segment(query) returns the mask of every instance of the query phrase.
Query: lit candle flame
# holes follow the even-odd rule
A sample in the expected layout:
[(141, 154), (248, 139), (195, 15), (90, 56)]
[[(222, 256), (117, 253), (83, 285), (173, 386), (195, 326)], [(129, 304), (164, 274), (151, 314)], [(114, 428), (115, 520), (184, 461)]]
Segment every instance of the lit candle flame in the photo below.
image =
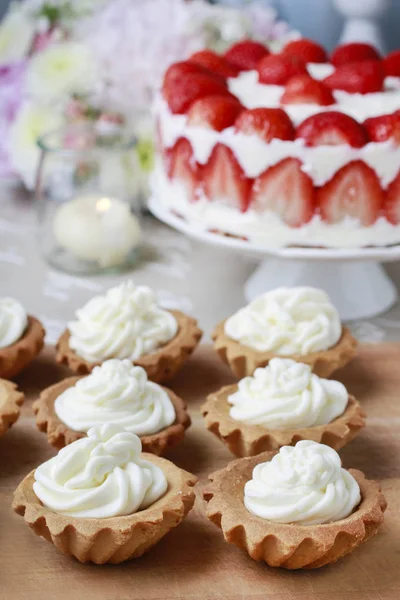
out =
[(109, 198), (105, 197), (104, 198), (100, 198), (96, 203), (96, 211), (101, 212), (101, 213), (106, 212), (110, 209), (111, 205), (111, 201)]

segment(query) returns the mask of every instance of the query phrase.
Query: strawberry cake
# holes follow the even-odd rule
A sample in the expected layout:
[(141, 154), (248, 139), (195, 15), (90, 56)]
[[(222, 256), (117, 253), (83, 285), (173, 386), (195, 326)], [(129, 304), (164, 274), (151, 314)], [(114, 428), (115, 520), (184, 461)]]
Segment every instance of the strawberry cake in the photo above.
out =
[(172, 65), (165, 74), (162, 90), (155, 104), (158, 132), (158, 160), (152, 179), (153, 201), (198, 228), (218, 234), (237, 237), (267, 248), (291, 246), (348, 247), (386, 246), (400, 243), (400, 50), (382, 58), (374, 47), (364, 44), (354, 43), (338, 46), (329, 57), (322, 47), (309, 39), (290, 41), (277, 55), (258, 42), (244, 41), (236, 44), (222, 56), (208, 50), (195, 53), (189, 60)]

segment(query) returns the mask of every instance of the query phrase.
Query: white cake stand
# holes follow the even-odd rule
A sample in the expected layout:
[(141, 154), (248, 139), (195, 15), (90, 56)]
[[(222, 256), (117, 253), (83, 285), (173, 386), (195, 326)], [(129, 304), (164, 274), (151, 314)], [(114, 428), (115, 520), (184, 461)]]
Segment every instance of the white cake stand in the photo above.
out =
[(241, 254), (261, 260), (261, 264), (245, 284), (244, 294), (248, 302), (264, 292), (283, 286), (304, 285), (318, 287), (326, 291), (339, 311), (341, 318), (348, 321), (369, 318), (386, 312), (396, 301), (398, 297), (397, 289), (382, 267), (382, 263), (400, 260), (400, 245), (384, 248), (346, 249), (294, 248), (270, 249), (237, 239), (215, 234), (187, 222), (173, 214), (152, 198), (149, 203), (149, 210), (161, 221), (192, 238), (212, 245), (231, 249)]

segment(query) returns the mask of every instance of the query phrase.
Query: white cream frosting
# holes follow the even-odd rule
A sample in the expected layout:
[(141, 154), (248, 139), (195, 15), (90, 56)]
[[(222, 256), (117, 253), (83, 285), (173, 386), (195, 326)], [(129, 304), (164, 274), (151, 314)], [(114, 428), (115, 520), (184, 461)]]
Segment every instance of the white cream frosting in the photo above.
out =
[(79, 440), (64, 448), (53, 458), (39, 466), (35, 472), (35, 481), (33, 488), (36, 495), (45, 506), (58, 513), (79, 518), (107, 518), (128, 515), (148, 507), (165, 494), (168, 484), (163, 470), (141, 457), (141, 441), (135, 434), (124, 431), (111, 423), (89, 430), (88, 437)]
[[(331, 179), (337, 171), (350, 162), (356, 160), (362, 160), (374, 170), (384, 187), (394, 180), (400, 169), (400, 147), (391, 140), (384, 142), (371, 142), (360, 148), (354, 148), (349, 145), (307, 147), (302, 139), (291, 141), (275, 139), (267, 143), (255, 135), (247, 135), (237, 131), (232, 127), (219, 132), (207, 128), (188, 126), (186, 115), (172, 115), (165, 101), (159, 97), (156, 103), (155, 109), (159, 120), (163, 146), (171, 148), (182, 135), (190, 141), (196, 161), (200, 164), (206, 164), (216, 144), (221, 143), (230, 148), (247, 176), (251, 178), (257, 177), (269, 168), (284, 159), (290, 157), (298, 158), (302, 164), (302, 170), (308, 174), (316, 186), (321, 186)], [(322, 112), (320, 105), (295, 105), (292, 109), (284, 108), (289, 111), (294, 109), (304, 111), (310, 106), (314, 112)], [(365, 96), (355, 98), (348, 94), (355, 105), (355, 111), (359, 111), (359, 106), (364, 102)], [(391, 111), (385, 104), (381, 104), (380, 114)], [(332, 110), (342, 110), (337, 107), (326, 107)], [(400, 108), (400, 90), (397, 94)], [(268, 88), (276, 86), (260, 86)], [(267, 106), (275, 105), (266, 103)]]
[(143, 355), (150, 353), (176, 336), (178, 329), (177, 321), (171, 313), (160, 308), (157, 303), (155, 293), (149, 288), (145, 286), (134, 286), (133, 282), (129, 281), (111, 289), (103, 296), (98, 296), (92, 299), (82, 308), (76, 312), (77, 320), (68, 324), (68, 328), (70, 332), (69, 347), (84, 359), (90, 362), (95, 362), (113, 358), (136, 360)]
[(261, 213), (251, 209), (243, 213), (233, 207), (225, 205), (220, 202), (211, 202), (202, 194), (197, 202), (191, 202), (183, 185), (177, 181), (169, 181), (161, 165), (158, 166), (151, 179), (153, 197), (164, 210), (173, 211), (185, 218), (193, 228), (203, 231), (215, 229), (240, 237), (245, 237), (252, 243), (262, 248), (273, 249), (291, 245), (339, 248), (355, 248), (367, 246), (386, 246), (400, 242), (400, 225), (392, 225), (385, 217), (380, 217), (373, 225), (366, 227), (360, 224), (359, 220), (349, 217), (337, 224), (329, 224), (316, 215), (306, 224), (301, 227), (295, 228), (286, 225), (279, 215), (268, 209)]
[(282, 287), (264, 294), (260, 296), (226, 320), (224, 328), (226, 335), (242, 344), (260, 352), (273, 352), (279, 356), (298, 355), (306, 355), (331, 348), (339, 341), (342, 331), (341, 321), (338, 312), (332, 304), (327, 294), (321, 290), (309, 287), (300, 287), (286, 288)]
[(320, 378), (312, 372), (310, 366), (288, 359), (274, 358), (267, 367), (257, 369), (252, 376), (243, 378), (238, 385), (238, 391), (228, 397), (228, 401), (231, 405), (229, 414), (234, 420), (247, 424), (282, 430), (311, 427), (330, 423), (344, 412), (348, 402), (348, 394), (344, 385), (339, 382)]
[(353, 476), (341, 466), (341, 461), (337, 452), (328, 446), (310, 441), (299, 441), (295, 447), (283, 446), (270, 462), (260, 463), (253, 470), (252, 479), (245, 484), (244, 493), (244, 503), (247, 510), (253, 514), (266, 520), (282, 524), (312, 525), (336, 522), (349, 516), (361, 500), (359, 485)]
[(26, 329), (28, 322), (28, 316), (22, 304), (13, 298), (5, 297), (0, 298), (0, 348), (5, 348), (15, 343), (22, 337)]
[(55, 401), (55, 411), (60, 420), (74, 431), (85, 432), (94, 427), (107, 423), (112, 423), (139, 436), (152, 435), (171, 425), (175, 420), (176, 416), (174, 407), (166, 391), (160, 386), (148, 380), (146, 372), (142, 367), (133, 366), (131, 361), (125, 360), (112, 359), (95, 368), (91, 375), (80, 380), (72, 387), (64, 391)]
[[(397, 83), (391, 78), (386, 78), (384, 91), (365, 94), (353, 94), (340, 90), (333, 91), (336, 104), (328, 106), (321, 106), (317, 104), (290, 104), (283, 106), (293, 121), (297, 125), (305, 119), (314, 114), (325, 111), (336, 110), (346, 114), (360, 122), (368, 118), (390, 113), (400, 108), (400, 94)], [(281, 97), (284, 91), (284, 86), (266, 85), (259, 82), (257, 71), (248, 71), (242, 73), (236, 78), (228, 80), (229, 89), (242, 103), (246, 108), (271, 107), (279, 107)], [(329, 74), (327, 65), (314, 65), (307, 67), (317, 79), (322, 79)]]

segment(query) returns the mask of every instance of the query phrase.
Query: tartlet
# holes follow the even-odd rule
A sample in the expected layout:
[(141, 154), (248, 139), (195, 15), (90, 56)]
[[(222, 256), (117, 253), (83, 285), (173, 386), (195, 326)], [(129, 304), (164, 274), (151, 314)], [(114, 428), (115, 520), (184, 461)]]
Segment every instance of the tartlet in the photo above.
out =
[[(219, 356), (230, 368), (236, 377), (241, 378), (253, 374), (256, 369), (268, 365), (271, 359), (278, 355), (273, 352), (260, 352), (227, 336), (224, 329), (226, 319), (217, 325), (212, 335), (214, 342), (214, 347)], [(343, 327), (341, 337), (337, 343), (329, 349), (304, 355), (299, 354), (280, 356), (282, 358), (289, 358), (309, 365), (314, 373), (321, 377), (326, 378), (352, 360), (357, 355), (357, 342), (347, 327)]]
[(17, 420), (20, 414), (20, 408), (24, 400), (24, 394), (18, 390), (16, 384), (13, 383), (7, 380), (0, 379), (0, 437), (4, 435), (8, 430)]
[[(198, 326), (196, 320), (179, 311), (173, 310), (169, 311), (174, 316), (178, 324), (178, 331), (175, 337), (155, 351), (141, 356), (138, 360), (133, 361), (135, 365), (140, 366), (145, 369), (150, 380), (158, 383), (167, 381), (173, 378), (189, 357), (197, 346), (202, 336), (202, 331)], [(61, 364), (65, 364), (74, 372), (80, 375), (90, 374), (95, 367), (100, 365), (102, 361), (94, 362), (89, 362), (81, 357), (74, 351), (70, 348), (69, 343), (70, 333), (67, 329), (61, 336), (57, 343), (56, 348), (57, 352), (56, 357), (57, 362)]]
[(169, 461), (150, 454), (143, 454), (143, 458), (159, 467), (167, 478), (168, 488), (167, 492), (148, 508), (127, 516), (100, 519), (96, 518), (77, 518), (56, 513), (43, 505), (33, 491), (34, 472), (30, 473), (20, 484), (14, 494), (13, 507), (14, 511), (23, 517), (34, 533), (52, 543), (63, 553), (73, 556), (82, 563), (91, 562), (98, 564), (112, 563), (116, 564), (141, 556), (157, 543), (173, 528), (180, 523), (193, 506), (195, 499), (193, 487), (197, 480), (195, 476), (179, 468)]
[[(54, 404), (57, 398), (67, 389), (74, 386), (82, 377), (70, 377), (44, 390), (39, 397), (33, 404), (33, 411), (36, 416), (36, 424), (39, 430), (46, 433), (49, 443), (57, 449), (63, 448), (79, 439), (86, 437), (86, 433), (75, 431), (62, 422), (55, 412)], [(163, 454), (169, 449), (174, 447), (182, 441), (186, 430), (191, 425), (191, 420), (187, 412), (185, 402), (168, 388), (162, 388), (168, 395), (175, 409), (176, 419), (173, 424), (158, 432), (150, 435), (140, 436), (144, 452), (152, 453), (159, 456)]]
[(251, 478), (254, 467), (259, 463), (269, 461), (275, 456), (276, 452), (267, 452), (255, 457), (242, 458), (232, 462), (225, 468), (209, 476), (210, 482), (203, 493), (207, 504), (206, 514), (208, 518), (222, 530), (225, 540), (246, 551), (252, 559), (266, 562), (269, 566), (290, 569), (309, 569), (318, 568), (336, 561), (350, 552), (377, 532), (382, 522), (387, 503), (380, 489), (379, 483), (366, 479), (363, 473), (354, 469), (348, 470), (359, 485), (361, 494), (361, 502), (348, 517), (332, 523), (317, 525), (303, 525), (275, 523), (253, 515), (246, 509), (243, 501), (244, 487), (247, 481)]
[(39, 320), (32, 316), (28, 316), (28, 322), (27, 327), (22, 337), (14, 343), (10, 345), (0, 349), (0, 378), (7, 379), (12, 379), (28, 366), (32, 361), (40, 352), (44, 345), (45, 330)]
[(358, 401), (350, 394), (346, 409), (344, 413), (326, 425), (320, 425), (306, 428), (288, 429), (273, 429), (258, 425), (250, 425), (233, 419), (229, 414), (230, 406), (227, 398), (238, 390), (238, 384), (223, 387), (223, 388), (216, 392), (209, 395), (201, 410), (207, 429), (216, 435), (229, 449), (235, 455), (239, 457), (254, 456), (263, 452), (278, 450), (281, 446), (293, 445), (302, 440), (310, 440), (324, 444), (338, 450), (350, 442), (365, 425), (364, 419), (365, 415)]

